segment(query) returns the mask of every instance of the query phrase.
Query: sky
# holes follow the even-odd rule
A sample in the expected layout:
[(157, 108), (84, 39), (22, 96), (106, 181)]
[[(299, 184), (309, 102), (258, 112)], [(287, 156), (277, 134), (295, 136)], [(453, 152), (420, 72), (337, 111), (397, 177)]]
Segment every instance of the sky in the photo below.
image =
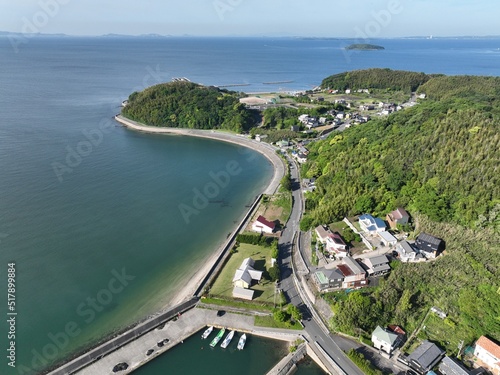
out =
[(494, 0), (287, 0), (103, 0), (0, 0), (0, 30), (13, 32), (62, 33), (73, 35), (100, 35), (110, 33), (132, 35), (148, 34), (210, 36), (295, 36), (365, 38), (419, 36), (473, 36), (500, 35), (500, 1)]

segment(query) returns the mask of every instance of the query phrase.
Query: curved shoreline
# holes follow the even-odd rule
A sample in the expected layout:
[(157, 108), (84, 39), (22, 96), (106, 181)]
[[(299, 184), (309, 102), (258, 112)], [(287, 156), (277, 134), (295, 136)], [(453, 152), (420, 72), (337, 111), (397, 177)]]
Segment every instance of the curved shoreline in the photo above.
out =
[[(212, 139), (231, 143), (252, 149), (262, 154), (272, 163), (274, 172), (271, 181), (262, 194), (274, 194), (276, 191), (285, 172), (285, 166), (282, 160), (276, 153), (275, 149), (269, 145), (252, 140), (243, 136), (207, 130), (203, 130), (179, 128), (160, 128), (145, 125), (129, 119), (121, 115), (116, 115), (115, 120), (127, 128), (137, 131), (155, 134), (178, 135), (191, 136)], [(163, 307), (163, 310), (186, 301), (193, 296), (201, 283), (208, 275), (210, 271), (224, 249), (227, 245), (227, 241), (223, 240), (218, 247), (206, 260), (201, 267), (177, 293), (173, 297), (169, 303)], [(243, 215), (244, 218), (248, 213)]]
[(274, 194), (278, 187), (285, 171), (282, 159), (276, 153), (275, 149), (271, 146), (248, 138), (242, 135), (218, 132), (219, 131), (181, 128), (155, 127), (142, 124), (127, 118), (121, 115), (115, 115), (115, 120), (126, 127), (141, 132), (157, 134), (178, 135), (191, 136), (212, 139), (232, 143), (255, 150), (263, 155), (273, 164), (274, 170), (273, 177), (266, 190), (262, 194)]

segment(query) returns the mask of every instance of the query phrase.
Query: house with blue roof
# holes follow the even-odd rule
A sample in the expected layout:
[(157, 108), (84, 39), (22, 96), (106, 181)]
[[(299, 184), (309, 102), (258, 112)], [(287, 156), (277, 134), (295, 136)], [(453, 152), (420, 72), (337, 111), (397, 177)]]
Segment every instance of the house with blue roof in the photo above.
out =
[(386, 230), (386, 226), (385, 222), (381, 219), (379, 218), (375, 218), (372, 216), (368, 214), (364, 214), (360, 216), (359, 217), (359, 224), (362, 231), (369, 234), (374, 234), (385, 231)]

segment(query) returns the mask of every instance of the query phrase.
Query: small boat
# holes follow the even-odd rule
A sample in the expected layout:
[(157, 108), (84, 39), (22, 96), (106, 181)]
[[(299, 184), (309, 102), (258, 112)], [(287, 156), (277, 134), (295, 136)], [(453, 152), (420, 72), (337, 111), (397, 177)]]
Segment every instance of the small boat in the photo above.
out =
[(210, 344), (211, 347), (215, 347), (221, 339), (225, 332), (225, 328), (223, 327), (219, 332), (215, 338), (214, 338)]
[(222, 348), (227, 348), (227, 347), (231, 341), (234, 335), (234, 331), (230, 331), (226, 337), (225, 338), (221, 345)]
[(238, 350), (243, 350), (244, 347), (246, 342), (246, 335), (245, 333), (240, 337), (237, 347)]
[(213, 330), (213, 326), (209, 326), (204, 332), (202, 335), (202, 339), (206, 339), (211, 333)]

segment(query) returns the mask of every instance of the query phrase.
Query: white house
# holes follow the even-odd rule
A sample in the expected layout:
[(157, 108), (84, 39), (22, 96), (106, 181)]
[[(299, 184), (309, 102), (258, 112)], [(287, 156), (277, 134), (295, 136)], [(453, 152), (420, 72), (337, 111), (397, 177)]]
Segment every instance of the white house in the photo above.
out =
[(397, 242), (397, 240), (393, 235), (386, 231), (381, 231), (383, 232), (377, 232), (377, 233), (381, 240), (381, 243), (385, 246), (393, 247), (396, 246)]
[(262, 271), (258, 271), (253, 268), (255, 261), (251, 258), (245, 258), (239, 268), (237, 269), (233, 278), (233, 283), (235, 287), (247, 289), (252, 285), (252, 281), (259, 281), (262, 277)]
[(371, 339), (375, 348), (385, 351), (386, 353), (391, 354), (393, 350), (397, 347), (401, 340), (399, 335), (388, 330), (384, 329), (379, 326), (373, 331)]
[(375, 218), (368, 214), (364, 214), (359, 217), (359, 224), (363, 232), (365, 232), (371, 234), (376, 234), (377, 232), (381, 232), (385, 231), (386, 227), (386, 226), (383, 220), (379, 218)]
[(252, 230), (256, 232), (262, 233), (266, 233), (270, 234), (274, 232), (275, 226), (276, 226), (274, 222), (271, 222), (264, 218), (263, 216), (259, 215), (259, 216), (252, 226)]
[(426, 258), (421, 254), (419, 252), (417, 248), (413, 245), (406, 241), (401, 241), (403, 242), (398, 243), (396, 247), (396, 250), (398, 254), (400, 261), (404, 262), (408, 262), (425, 261)]
[(500, 375), (500, 346), (491, 340), (484, 336), (481, 336), (477, 341), (475, 346), (474, 355), (481, 361), (483, 366), (488, 368), (494, 375)]

